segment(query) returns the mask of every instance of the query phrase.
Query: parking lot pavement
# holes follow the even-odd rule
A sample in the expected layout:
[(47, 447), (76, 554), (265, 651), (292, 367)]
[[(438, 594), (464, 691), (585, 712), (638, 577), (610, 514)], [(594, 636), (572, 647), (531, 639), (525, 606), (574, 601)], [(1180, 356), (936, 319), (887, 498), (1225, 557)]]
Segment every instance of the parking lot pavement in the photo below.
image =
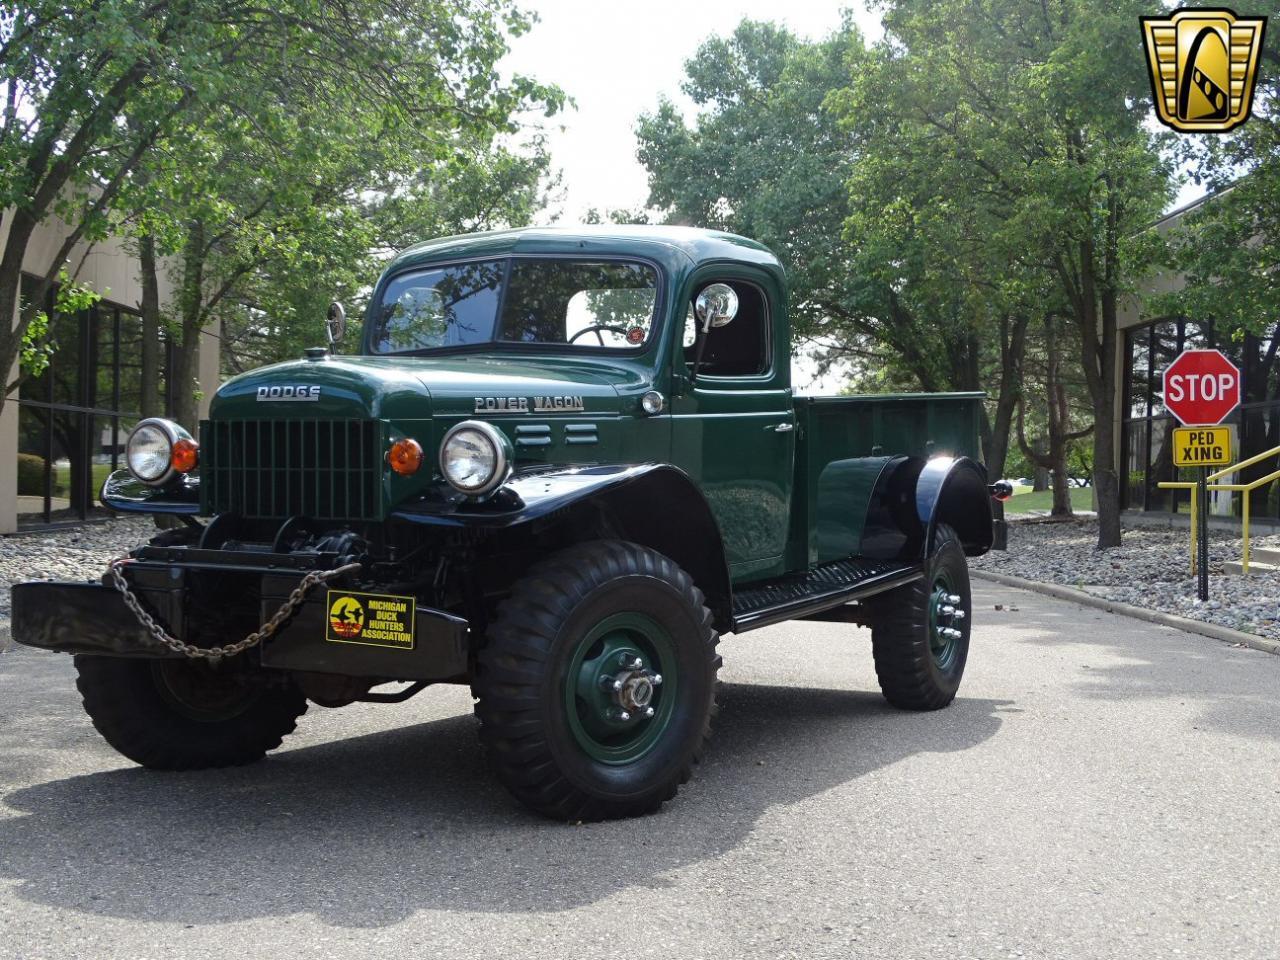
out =
[(1280, 658), (1010, 589), (980, 584), (975, 603), (975, 640), (961, 697), (945, 712), (913, 715), (890, 710), (877, 695), (867, 632), (836, 624), (793, 623), (726, 640), (722, 710), (712, 750), (691, 784), (656, 817), (600, 825), (560, 826), (524, 814), (483, 771), (465, 689), (435, 689), (404, 705), (311, 710), (284, 750), (249, 768), (188, 774), (155, 774), (131, 767), (99, 740), (78, 707), (69, 658), (23, 650), (0, 657), (0, 957), (8, 958), (393, 957), (615, 958), (860, 957), (1276, 957), (1280, 849), (1274, 825), (1280, 805)]

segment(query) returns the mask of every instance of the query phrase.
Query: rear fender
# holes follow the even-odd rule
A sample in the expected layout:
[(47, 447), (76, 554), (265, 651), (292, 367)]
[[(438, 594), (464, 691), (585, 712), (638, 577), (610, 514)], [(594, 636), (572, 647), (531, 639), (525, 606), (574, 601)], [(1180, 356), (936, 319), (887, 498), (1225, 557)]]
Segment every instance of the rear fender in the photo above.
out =
[(919, 556), (927, 556), (931, 549), (938, 525), (944, 523), (955, 529), (967, 556), (979, 556), (988, 552), (993, 544), (993, 517), (991, 496), (985, 467), (970, 458), (935, 457), (926, 463), (916, 483), (915, 500), (918, 519), (926, 532)]
[(956, 530), (966, 554), (972, 556), (984, 554), (992, 547), (993, 533), (991, 500), (984, 466), (969, 458), (936, 457), (931, 459), (903, 456), (890, 459), (881, 472), (869, 503), (862, 541), (861, 555), (877, 559), (916, 559), (928, 557), (938, 524), (946, 523)]

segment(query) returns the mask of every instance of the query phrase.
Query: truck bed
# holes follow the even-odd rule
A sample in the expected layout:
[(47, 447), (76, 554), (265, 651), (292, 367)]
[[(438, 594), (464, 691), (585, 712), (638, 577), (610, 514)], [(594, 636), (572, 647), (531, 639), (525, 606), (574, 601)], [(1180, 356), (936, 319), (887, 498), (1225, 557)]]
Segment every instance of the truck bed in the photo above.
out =
[(792, 519), (793, 529), (807, 531), (801, 555), (790, 557), (793, 567), (809, 567), (860, 554), (863, 522), (869, 497), (884, 466), (894, 457), (965, 456), (980, 460), (979, 440), (984, 392), (864, 395), (794, 398), (798, 431), (795, 509)]

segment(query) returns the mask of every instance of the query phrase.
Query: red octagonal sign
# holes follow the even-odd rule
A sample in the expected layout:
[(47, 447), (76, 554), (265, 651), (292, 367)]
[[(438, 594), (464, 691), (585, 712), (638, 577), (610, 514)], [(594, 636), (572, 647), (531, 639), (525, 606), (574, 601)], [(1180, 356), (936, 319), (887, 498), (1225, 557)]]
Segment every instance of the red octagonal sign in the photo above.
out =
[(1188, 350), (1179, 355), (1163, 373), (1164, 401), (1166, 408), (1185, 425), (1211, 425), (1220, 423), (1241, 401), (1241, 374), (1237, 367), (1218, 350)]

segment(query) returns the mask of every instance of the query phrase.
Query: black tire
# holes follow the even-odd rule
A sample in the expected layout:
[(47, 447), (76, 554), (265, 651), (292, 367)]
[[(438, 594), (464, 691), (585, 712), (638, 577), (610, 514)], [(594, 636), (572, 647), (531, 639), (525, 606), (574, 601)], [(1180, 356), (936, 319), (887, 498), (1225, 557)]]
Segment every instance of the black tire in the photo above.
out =
[(273, 683), (240, 657), (215, 667), (194, 661), (134, 659), (79, 655), (74, 658), (83, 705), (98, 732), (117, 751), (142, 766), (160, 770), (188, 770), (243, 765), (260, 759), (296, 728), (296, 720), (307, 710), (307, 699), (291, 684)]
[[(687, 781), (709, 738), (720, 658), (716, 651), (718, 638), (703, 596), (687, 573), (662, 554), (627, 541), (595, 541), (566, 549), (532, 568), (500, 606), (478, 655), (473, 688), (486, 754), (499, 779), (524, 804), (544, 816), (571, 821), (589, 821), (641, 815), (655, 811)], [(640, 625), (634, 642), (643, 650), (647, 629), (664, 643), (645, 668), (669, 664), (670, 678), (651, 687), (654, 719), (628, 718), (629, 726), (596, 738), (586, 727), (622, 721), (627, 703), (610, 706), (607, 721), (591, 705), (595, 679), (603, 679), (604, 698), (622, 698), (610, 685), (610, 676), (594, 674), (595, 664), (613, 663), (607, 644), (629, 643), (627, 632), (594, 634), (629, 618)], [(620, 666), (618, 677), (641, 677)], [(622, 747), (609, 746), (610, 735), (625, 741)]]
[[(875, 600), (872, 633), (875, 670), (884, 697), (897, 708), (921, 711), (941, 709), (951, 703), (959, 688), (966, 663), (969, 645), (972, 604), (967, 561), (958, 537), (952, 527), (939, 523), (923, 579), (890, 592)], [(940, 649), (939, 627), (947, 627), (960, 633)], [(954, 607), (958, 614), (941, 615), (936, 608)], [(959, 602), (946, 602), (943, 593), (959, 596)]]

